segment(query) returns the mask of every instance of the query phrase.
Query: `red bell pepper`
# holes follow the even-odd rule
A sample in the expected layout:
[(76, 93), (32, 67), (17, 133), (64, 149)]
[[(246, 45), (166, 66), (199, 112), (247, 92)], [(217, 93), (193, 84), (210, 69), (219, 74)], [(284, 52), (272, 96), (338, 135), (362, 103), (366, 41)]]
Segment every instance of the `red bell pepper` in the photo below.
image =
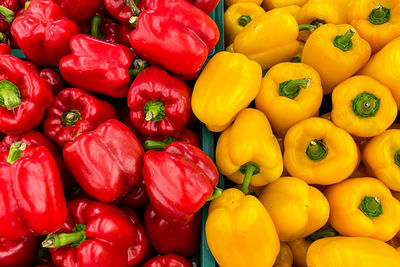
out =
[(32, 266), (36, 256), (36, 252), (38, 247), (39, 242), (37, 237), (24, 237), (21, 239), (9, 239), (0, 237), (0, 267), (23, 267)]
[(64, 57), (60, 60), (60, 71), (63, 78), (69, 83), (77, 87), (90, 91), (103, 94), (114, 97), (121, 98), (126, 97), (129, 87), (130, 79), (130, 75), (128, 71), (132, 64), (134, 59), (134, 54), (128, 47), (121, 45), (108, 43), (87, 35), (79, 34), (70, 39), (71, 54)]
[(212, 160), (202, 151), (198, 148), (187, 143), (178, 141), (167, 146), (164, 151), (160, 151), (150, 150), (145, 153), (143, 163), (143, 168), (142, 172), (150, 202), (159, 215), (170, 222), (184, 224), (190, 222), (194, 215), (205, 203), (213, 194), (213, 191), (218, 182), (218, 172), (216, 167)]
[(192, 263), (185, 258), (176, 254), (169, 254), (161, 256), (160, 256), (152, 258), (152, 259), (145, 263), (142, 267), (193, 267)]
[(130, 110), (128, 106), (126, 105), (122, 105), (118, 107), (117, 106), (117, 111), (119, 120), (125, 124), (136, 136), (139, 136), (139, 132), (138, 130), (133, 124), (130, 118)]
[(182, 141), (188, 143), (197, 147), (200, 147), (200, 140), (197, 134), (193, 131), (188, 128), (184, 127), (173, 135), (169, 137), (167, 136), (152, 136), (154, 137), (146, 136), (141, 136), (139, 139), (146, 150), (160, 150), (158, 151), (164, 150), (166, 146), (173, 142), (178, 141)]
[(153, 248), (160, 254), (176, 253), (188, 257), (193, 257), (200, 248), (201, 226), (201, 212), (197, 212), (194, 216), (193, 220), (191, 220), (189, 224), (183, 225), (171, 223), (165, 220), (157, 214), (153, 207), (149, 204), (146, 208), (144, 215), (144, 224), (148, 237)]
[(76, 88), (68, 88), (63, 90), (54, 98), (53, 102), (46, 112), (46, 116), (43, 123), (43, 130), (46, 135), (47, 136), (61, 147), (74, 140), (78, 134), (90, 131), (94, 129), (101, 123), (110, 119), (116, 119), (117, 117), (115, 108), (110, 103), (100, 100), (83, 90)]
[(57, 166), (48, 149), (44, 147), (25, 148), (26, 144), (23, 142), (16, 142), (11, 148), (9, 153), (5, 152), (0, 154), (0, 236), (8, 238), (21, 238), (25, 236), (34, 236), (47, 234), (55, 231), (61, 227), (65, 220), (67, 213), (65, 199), (63, 193), (62, 184)]
[(11, 47), (7, 44), (3, 43), (0, 43), (0, 54), (9, 55), (11, 54)]
[(119, 30), (120, 26), (117, 23), (110, 19), (105, 19), (98, 15), (96, 15), (92, 17), (91, 22), (91, 30), (90, 35), (106, 42), (111, 43), (119, 43)]
[(137, 210), (142, 209), (144, 208), (149, 201), (148, 198), (147, 192), (144, 181), (143, 179), (139, 179), (141, 180), (134, 186), (131, 189), (124, 197), (115, 201), (114, 203), (118, 204), (123, 204), (128, 206)]
[(55, 70), (47, 68), (40, 70), (39, 76), (50, 85), (51, 88), (54, 96), (55, 96), (64, 88), (64, 84), (62, 79), (58, 72), (55, 71)]
[(61, 8), (64, 14), (70, 19), (77, 22), (83, 22), (91, 18), (96, 12), (99, 9), (103, 2), (103, 0), (54, 0)]
[(12, 21), (14, 20), (15, 16), (16, 13), (20, 10), (21, 6), (19, 0), (0, 0), (0, 32), (6, 32), (10, 29)]
[(0, 55), (0, 132), (9, 133), (22, 133), (30, 130), (39, 125), (44, 115), (44, 111), (50, 104), (53, 98), (50, 86), (37, 75), (31, 69), (26, 63), (15, 57), (10, 55)]
[(69, 53), (69, 39), (80, 31), (76, 23), (66, 18), (61, 9), (57, 4), (50, 0), (32, 0), (24, 14), (15, 19), (11, 27), (11, 32), (13, 37), (28, 59), (41, 66), (45, 66), (58, 67), (59, 61), (62, 57)]
[(126, 6), (125, 0), (104, 0), (104, 5), (106, 9), (110, 14), (112, 16), (120, 22), (123, 23), (129, 23), (130, 18), (133, 16), (131, 10), (127, 4)]
[(191, 91), (187, 84), (180, 80), (171, 76), (165, 71), (157, 67), (152, 66), (140, 72), (132, 84), (128, 93), (128, 105), (131, 111), (131, 120), (134, 126), (139, 130), (141, 134), (150, 136), (159, 135), (171, 135), (175, 133), (183, 127), (189, 119), (191, 108), (190, 103)]
[(105, 202), (110, 202), (121, 196), (125, 195), (140, 179), (143, 156), (143, 149), (135, 135), (123, 124), (116, 120), (110, 120), (100, 124), (95, 130), (80, 135), (73, 141), (64, 146), (63, 152), (64, 160), (79, 184), (87, 193), (96, 199)]
[(199, 8), (200, 9), (207, 14), (209, 14), (215, 9), (218, 4), (220, 0), (185, 0)]
[(192, 79), (197, 76), (211, 51), (217, 43), (219, 38), (219, 32), (217, 26), (213, 20), (203, 12), (189, 3), (183, 0), (157, 0), (149, 2), (146, 10), (141, 13), (137, 19), (136, 28), (130, 35), (130, 40), (133, 50), (139, 58), (147, 61), (152, 64), (161, 66), (185, 79)]
[(122, 23), (119, 28), (119, 43), (129, 47), (131, 47), (130, 40), (130, 35), (134, 28), (131, 24), (127, 23)]

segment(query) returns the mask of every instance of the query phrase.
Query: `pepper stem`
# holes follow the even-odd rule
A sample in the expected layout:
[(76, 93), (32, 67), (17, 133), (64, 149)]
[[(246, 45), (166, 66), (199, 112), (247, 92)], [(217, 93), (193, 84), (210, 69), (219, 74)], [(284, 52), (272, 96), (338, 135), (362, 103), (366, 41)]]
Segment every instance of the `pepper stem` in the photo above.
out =
[(163, 140), (164, 141), (147, 140), (145, 141), (144, 148), (147, 150), (154, 150), (161, 151), (165, 149), (168, 145), (176, 141), (175, 139), (171, 137), (168, 137)]
[(69, 110), (65, 112), (61, 117), (62, 124), (65, 126), (75, 126), (75, 125), (78, 121), (82, 119), (79, 111), (77, 110)]
[(66, 245), (77, 246), (81, 243), (86, 240), (85, 228), (85, 224), (77, 224), (74, 228), (72, 232), (73, 233), (68, 233), (54, 234), (54, 233), (47, 235), (46, 239), (42, 242), (42, 246), (45, 248), (57, 248), (62, 247)]
[(148, 121), (152, 120), (153, 122), (157, 122), (161, 120), (165, 117), (165, 109), (163, 103), (159, 101), (154, 101), (150, 100), (152, 101), (147, 102), (143, 109), (145, 114), (145, 120)]
[(26, 1), (28, 2), (25, 2), (24, 8), (25, 12), (28, 8), (31, 2), (30, 1)]
[(279, 84), (279, 95), (293, 99), (298, 95), (302, 87), (304, 89), (308, 88), (312, 81), (312, 79), (310, 78), (304, 78), (302, 79), (291, 80), (285, 81)]
[(244, 194), (248, 194), (249, 190), (249, 186), (251, 181), (252, 176), (259, 173), (260, 171), (259, 167), (254, 163), (247, 163), (242, 166), (241, 165), (240, 171), (245, 175), (243, 183), (239, 188)]
[(355, 29), (354, 28), (350, 28), (344, 35), (338, 35), (334, 38), (333, 42), (334, 46), (340, 49), (345, 52), (351, 50), (353, 45), (352, 40), (352, 38), (355, 33)]
[(358, 116), (364, 118), (374, 117), (378, 111), (380, 106), (380, 99), (378, 98), (373, 94), (368, 93), (364, 91), (355, 97), (352, 101), (352, 108), (354, 113)]
[(324, 143), (323, 144), (323, 140), (312, 140), (309, 144), (307, 148), (305, 153), (306, 153), (310, 160), (315, 161), (319, 161), (323, 159), (327, 156), (327, 149)]
[(248, 15), (241, 15), (238, 20), (238, 23), (239, 25), (244, 27), (245, 26), (249, 23), (251, 22), (252, 18)]
[(320, 19), (316, 19), (314, 20), (309, 24), (312, 25), (316, 25), (314, 26), (319, 27), (327, 23), (326, 22), (326, 21)]
[(100, 30), (100, 26), (102, 22), (102, 18), (100, 16), (96, 15), (92, 17), (91, 22), (91, 33), (90, 33), (92, 36), (101, 40), (104, 40), (105, 36)]
[(394, 156), (394, 160), (396, 165), (400, 167), (400, 151), (397, 151)]
[(304, 25), (299, 25), (298, 27), (299, 31), (308, 31), (313, 32), (317, 27), (316, 25), (306, 24), (302, 24)]
[(320, 239), (327, 237), (333, 237), (338, 236), (338, 232), (335, 229), (331, 228), (322, 228), (317, 231), (306, 237), (307, 240), (311, 242), (313, 242)]
[(0, 43), (5, 43), (6, 39), (6, 35), (4, 33), (0, 32)]
[(215, 187), (213, 193), (207, 200), (207, 201), (211, 201), (221, 196), (223, 192), (223, 190), (217, 187)]
[(148, 66), (148, 63), (146, 61), (142, 60), (137, 60), (134, 63), (135, 68), (131, 69), (128, 70), (129, 75), (134, 76), (136, 76)]
[(381, 202), (379, 198), (377, 197), (365, 196), (362, 200), (360, 204), (359, 208), (367, 217), (372, 218), (376, 218), (383, 214), (383, 211)]
[(25, 150), (26, 148), (26, 143), (22, 141), (20, 141), (12, 144), (10, 148), (8, 157), (6, 161), (7, 162), (11, 164), (14, 164), (17, 159), (21, 158), (21, 152)]
[(141, 11), (140, 10), (135, 3), (135, 1), (133, 0), (123, 0), (125, 4), (129, 7), (133, 15), (137, 16), (139, 15)]
[(391, 10), (388, 8), (382, 6), (378, 3), (376, 7), (373, 9), (369, 15), (369, 22), (375, 25), (380, 25), (385, 23), (389, 21), (390, 19), (391, 14)]
[(5, 107), (9, 110), (13, 110), (12, 109), (21, 105), (21, 97), (20, 92), (17, 86), (13, 84), (13, 83), (6, 80), (2, 80), (1, 82), (0, 80), (0, 106)]
[(4, 16), (4, 20), (8, 23), (11, 23), (15, 18), (15, 13), (11, 10), (7, 8), (4, 6), (0, 5), (0, 14)]

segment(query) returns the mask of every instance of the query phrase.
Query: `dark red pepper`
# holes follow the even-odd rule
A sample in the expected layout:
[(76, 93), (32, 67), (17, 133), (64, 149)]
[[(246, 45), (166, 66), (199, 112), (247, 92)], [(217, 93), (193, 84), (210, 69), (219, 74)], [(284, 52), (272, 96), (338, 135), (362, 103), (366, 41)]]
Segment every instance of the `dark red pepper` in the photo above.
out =
[(207, 14), (209, 14), (215, 9), (218, 4), (220, 0), (185, 0), (187, 1), (194, 5), (200, 9)]
[(19, 0), (0, 0), (0, 32), (6, 32), (10, 29), (12, 21), (14, 20), (15, 16), (16, 13), (20, 10), (21, 6)]
[(35, 259), (36, 253), (38, 246), (39, 242), (37, 237), (24, 237), (20, 239), (8, 239), (0, 236), (0, 267), (23, 267), (32, 266), (33, 262)]
[(184, 127), (173, 135), (169, 137), (167, 136), (152, 136), (154, 137), (146, 136), (141, 136), (139, 139), (146, 150), (160, 150), (158, 151), (164, 150), (166, 146), (173, 142), (178, 141), (182, 141), (188, 143), (197, 147), (200, 147), (200, 140), (197, 134), (193, 131), (188, 128)]
[(192, 263), (185, 258), (176, 254), (169, 254), (161, 256), (160, 256), (152, 258), (152, 259), (145, 263), (142, 267), (193, 267)]
[(54, 96), (55, 96), (64, 88), (64, 84), (62, 79), (59, 73), (52, 69), (47, 68), (40, 70), (39, 76), (50, 85), (51, 88)]
[(125, 124), (136, 136), (139, 136), (139, 132), (138, 130), (133, 124), (130, 118), (130, 110), (128, 106), (127, 105), (124, 105), (117, 107), (117, 111), (119, 120)]
[(92, 17), (91, 22), (91, 28), (90, 35), (106, 42), (111, 43), (119, 43), (119, 24), (110, 19), (103, 18), (98, 15), (96, 15)]
[(96, 12), (99, 9), (103, 2), (103, 0), (55, 0), (55, 1), (61, 8), (64, 14), (70, 19), (77, 22), (82, 22), (87, 20), (91, 18)]
[(127, 6), (124, 0), (104, 0), (104, 5), (106, 9), (110, 14), (112, 16), (116, 19), (122, 23), (129, 23), (129, 20), (133, 15), (130, 8)]
[(117, 117), (115, 108), (110, 103), (100, 100), (83, 90), (76, 88), (68, 88), (61, 91), (54, 99), (51, 105), (46, 112), (46, 116), (43, 123), (43, 130), (46, 135), (47, 136), (61, 147), (74, 140), (78, 134), (90, 131), (96, 128), (101, 123), (110, 119), (116, 119)]
[(134, 186), (131, 189), (123, 198), (119, 199), (117, 199), (114, 203), (118, 204), (123, 204), (128, 206), (137, 210), (144, 209), (147, 203), (149, 202), (147, 192), (144, 181), (143, 179), (139, 179), (141, 180)]
[(134, 28), (131, 24), (127, 23), (122, 23), (119, 28), (119, 40), (120, 44), (122, 44), (126, 46), (131, 47), (130, 40), (130, 35)]

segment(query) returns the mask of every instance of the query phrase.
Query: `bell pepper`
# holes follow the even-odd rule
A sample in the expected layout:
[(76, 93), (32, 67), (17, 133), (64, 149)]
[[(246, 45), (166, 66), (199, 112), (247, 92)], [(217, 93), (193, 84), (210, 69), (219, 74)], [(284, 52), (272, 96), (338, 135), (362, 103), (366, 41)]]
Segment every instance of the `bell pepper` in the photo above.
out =
[(93, 16), (103, 3), (103, 1), (101, 0), (54, 0), (61, 8), (64, 14), (70, 19), (77, 22), (83, 22), (88, 20)]
[(301, 6), (305, 4), (308, 0), (268, 0), (264, 0), (263, 3), (263, 8), (266, 10), (270, 10), (272, 9), (285, 7), (293, 5)]
[(130, 80), (130, 75), (128, 71), (132, 64), (134, 59), (134, 55), (130, 49), (122, 45), (108, 43), (87, 35), (79, 34), (71, 38), (70, 43), (72, 54), (63, 57), (60, 61), (60, 71), (62, 76), (69, 84), (92, 92), (101, 93), (110, 96), (120, 98), (125, 98), (128, 91)]
[(130, 34), (134, 29), (133, 25), (128, 23), (122, 23), (119, 27), (119, 31), (118, 35), (119, 43), (126, 46), (131, 47), (130, 40)]
[(293, 177), (282, 177), (274, 182), (266, 186), (260, 196), (259, 199), (270, 215), (274, 223), (280, 240), (285, 242), (292, 241), (308, 236), (325, 225), (329, 217), (329, 203), (322, 193), (314, 187), (310, 186), (301, 179)]
[(130, 87), (128, 94), (128, 105), (131, 111), (130, 115), (133, 125), (138, 129), (141, 134), (149, 136), (160, 135), (172, 135), (182, 128), (188, 122), (190, 115), (190, 105), (191, 91), (188, 85), (184, 82), (170, 75), (165, 71), (155, 66), (151, 66), (140, 72)]
[(371, 171), (375, 177), (382, 181), (390, 190), (400, 191), (400, 130), (396, 129), (390, 129), (392, 130), (387, 130), (381, 134), (369, 140), (362, 154), (362, 161)]
[(61, 9), (56, 3), (50, 0), (33, 0), (24, 14), (16, 18), (12, 24), (11, 31), (13, 38), (29, 60), (31, 60), (41, 66), (46, 66), (57, 67), (61, 58), (69, 53), (69, 39), (80, 31), (76, 23), (66, 18)]
[(169, 266), (178, 267), (191, 267), (193, 266), (191, 262), (185, 258), (176, 254), (168, 254), (161, 256), (155, 257), (151, 259), (142, 266), (143, 267), (171, 267)]
[(7, 133), (22, 133), (30, 130), (39, 125), (44, 115), (44, 111), (51, 103), (53, 98), (50, 86), (40, 78), (37, 74), (33, 73), (28, 65), (16, 57), (9, 55), (0, 55), (0, 128), (0, 132)]
[[(209, 14), (215, 9), (219, 2), (219, 0), (185, 0), (189, 3), (195, 6), (202, 11), (207, 14)], [(140, 0), (138, 4), (139, 9), (142, 10), (151, 9), (151, 6), (158, 5), (158, 0)], [(129, 7), (131, 0), (124, 0)], [(138, 1), (134, 1), (135, 4)], [(131, 13), (135, 13), (134, 11)]]
[(288, 129), (293, 125), (307, 118), (317, 115), (322, 102), (323, 92), (319, 75), (313, 68), (305, 64), (299, 63), (279, 63), (270, 69), (263, 78), (260, 91), (255, 100), (257, 108), (265, 113), (271, 122), (272, 128), (279, 136), (284, 136)]
[(187, 224), (193, 219), (194, 215), (205, 203), (213, 194), (213, 191), (218, 182), (218, 171), (212, 160), (202, 151), (198, 148), (187, 143), (178, 141), (170, 144), (162, 151), (149, 150), (144, 155), (142, 172), (150, 202), (158, 214), (167, 221), (174, 223)]
[(37, 237), (24, 237), (21, 239), (8, 239), (0, 236), (0, 266), (5, 267), (21, 267), (32, 266), (36, 256), (36, 252), (38, 247), (39, 242)]
[(49, 150), (45, 147), (40, 147), (26, 148), (25, 142), (17, 142), (12, 145), (9, 152), (0, 153), (0, 190), (1, 194), (0, 203), (0, 236), (4, 237), (17, 239), (26, 236), (37, 236), (50, 233), (61, 227), (65, 220), (67, 213), (66, 205), (60, 177), (57, 166)]
[(345, 24), (336, 25), (330, 24), (325, 24), (315, 30), (308, 39), (304, 47), (301, 62), (309, 65), (315, 69), (320, 75), (324, 94), (328, 94), (332, 92), (334, 87), (357, 72), (362, 66), (366, 64), (371, 54), (371, 49), (367, 41), (361, 38), (351, 25)]
[(15, 14), (20, 10), (21, 6), (19, 0), (1, 0), (0, 3), (0, 32), (4, 33), (10, 30), (11, 24), (15, 17)]
[(256, 186), (262, 186), (272, 182), (279, 178), (282, 173), (283, 167), (283, 162), (280, 148), (277, 140), (273, 134), (267, 118), (262, 112), (255, 109), (248, 108), (240, 112), (233, 125), (228, 128), (220, 135), (216, 148), (216, 163), (219, 171), (229, 179), (238, 184), (242, 184), (243, 193), (247, 193), (249, 184)]
[(130, 110), (128, 106), (124, 104), (116, 107), (117, 109), (118, 119), (123, 123), (137, 136), (139, 135), (139, 132), (137, 128), (133, 125), (131, 120), (130, 117)]
[(195, 84), (192, 95), (192, 109), (197, 118), (205, 124), (209, 130), (216, 132), (220, 132), (227, 128), (235, 118), (240, 111), (246, 108), (259, 92), (262, 75), (262, 71), (259, 65), (245, 56), (238, 53), (220, 52), (213, 56), (205, 67)]
[(400, 262), (400, 253), (396, 249), (385, 243), (375, 239), (360, 237), (332, 237), (328, 238), (324, 238), (313, 243), (310, 247), (307, 254), (307, 266), (339, 267), (337, 266), (350, 266), (354, 265), (366, 267), (373, 267), (377, 266), (394, 267), (399, 266)]
[(64, 87), (64, 84), (62, 79), (59, 73), (54, 70), (49, 68), (44, 68), (46, 69), (42, 69), (39, 73), (39, 76), (50, 85), (51, 88), (54, 96), (58, 94)]
[(157, 214), (151, 204), (148, 204), (144, 213), (144, 225), (152, 247), (160, 254), (174, 253), (188, 257), (193, 257), (200, 248), (201, 226), (201, 213), (197, 212), (189, 224), (183, 225), (170, 223)]
[(43, 131), (47, 136), (61, 147), (74, 140), (78, 134), (90, 131), (94, 129), (103, 122), (112, 119), (117, 119), (116, 109), (109, 103), (98, 99), (85, 91), (77, 88), (68, 88), (63, 90), (54, 98), (53, 102), (46, 112), (46, 116), (43, 123)]
[(149, 201), (147, 192), (144, 181), (143, 179), (140, 179), (140, 181), (130, 189), (126, 195), (119, 200), (117, 200), (113, 203), (126, 205), (137, 210), (144, 209)]
[(119, 43), (119, 24), (115, 22), (111, 19), (103, 18), (98, 15), (94, 15), (91, 20), (91, 24), (90, 35), (106, 42), (111, 43)]
[(126, 3), (128, 1), (122, 0), (104, 0), (104, 6), (105, 8), (111, 15), (113, 17), (117, 20), (122, 23), (129, 23), (129, 20), (133, 15), (130, 8)]
[(100, 124), (95, 130), (81, 134), (73, 141), (64, 146), (63, 151), (64, 161), (79, 184), (87, 193), (99, 201), (110, 202), (121, 196), (125, 195), (140, 179), (142, 162), (143, 150), (136, 136), (123, 124), (116, 120), (109, 120)]
[[(147, 61), (151, 64), (157, 65), (163, 67), (167, 70), (178, 75), (183, 78), (191, 80), (197, 76), (205, 62), (209, 54), (217, 43), (219, 38), (219, 32), (217, 26), (213, 20), (203, 12), (189, 3), (183, 0), (157, 0), (155, 1), (150, 1), (146, 10), (141, 13), (137, 19), (135, 29), (130, 36), (130, 40), (133, 50), (139, 58)], [(159, 30), (162, 27), (163, 31)]]
[(11, 47), (7, 44), (3, 43), (0, 43), (0, 54), (10, 55), (11, 53)]
[(225, 11), (224, 16), (224, 29), (225, 45), (229, 45), (233, 43), (234, 39), (239, 32), (249, 23), (255, 18), (265, 13), (264, 9), (258, 5), (254, 3), (247, 3), (239, 2), (241, 3), (236, 3), (232, 5)]
[(226, 267), (241, 266), (264, 267), (273, 265), (278, 255), (280, 246), (278, 236), (271, 218), (266, 210), (257, 198), (250, 195), (246, 196), (238, 189), (231, 188), (225, 190), (220, 197), (212, 201), (209, 208), (209, 213), (205, 227), (206, 238), (211, 252), (219, 265)]
[(281, 242), (280, 245), (280, 250), (276, 260), (273, 266), (276, 267), (292, 267), (293, 263), (293, 254), (288, 244), (286, 243)]
[(284, 145), (284, 164), (290, 175), (301, 179), (310, 184), (328, 185), (337, 183), (349, 177), (357, 167), (360, 161), (360, 153), (355, 142), (349, 133), (338, 127), (328, 120), (316, 117), (303, 120), (290, 128), (285, 136)]
[(147, 136), (143, 136), (139, 138), (143, 146), (146, 150), (161, 150), (165, 149), (166, 146), (173, 142), (178, 141), (182, 141), (197, 147), (200, 147), (200, 140), (197, 134), (193, 131), (188, 128), (184, 127), (173, 135), (171, 136), (157, 136), (151, 137)]
[(293, 260), (294, 266), (299, 267), (308, 267), (306, 263), (306, 259), (308, 248), (309, 248), (311, 244), (312, 243), (304, 238), (296, 240), (295, 240), (288, 243), (293, 255)]
[[(296, 20), (297, 22), (298, 18), (298, 17), (301, 7), (297, 5), (291, 5), (282, 7), (278, 8), (274, 8), (276, 9), (274, 10), (281, 11), (291, 14)], [(314, 27), (312, 27), (308, 30), (312, 31)], [(306, 30), (307, 32), (307, 29), (303, 29)], [(299, 34), (301, 33), (300, 31)]]
[(337, 126), (342, 128), (351, 134), (358, 137), (370, 137), (378, 135), (385, 131), (394, 121), (397, 115), (397, 108), (396, 103), (389, 89), (385, 86), (372, 78), (368, 76), (359, 75), (350, 78), (342, 82), (335, 88), (332, 94), (332, 109), (331, 114), (332, 120)]
[(254, 3), (258, 5), (259, 6), (264, 2), (261, 0), (225, 0), (224, 3), (225, 10), (229, 8), (232, 5), (238, 3)]
[(356, 178), (363, 177), (374, 176), (372, 172), (373, 171), (368, 170), (365, 166), (365, 165), (360, 164), (356, 170), (348, 177), (351, 178)]

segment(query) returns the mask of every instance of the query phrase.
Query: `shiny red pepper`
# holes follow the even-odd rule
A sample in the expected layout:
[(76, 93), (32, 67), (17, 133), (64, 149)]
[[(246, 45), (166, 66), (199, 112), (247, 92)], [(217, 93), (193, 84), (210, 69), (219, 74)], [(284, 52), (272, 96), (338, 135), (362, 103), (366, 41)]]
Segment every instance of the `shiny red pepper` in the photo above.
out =
[(150, 150), (145, 153), (143, 163), (143, 168), (142, 172), (150, 202), (158, 214), (170, 222), (174, 222), (184, 224), (190, 222), (194, 215), (205, 203), (213, 194), (213, 191), (218, 182), (218, 172), (216, 167), (212, 160), (202, 151), (198, 148), (187, 143), (178, 141), (167, 146), (164, 151), (160, 151)]
[(92, 17), (91, 22), (91, 28), (90, 35), (106, 42), (111, 43), (119, 43), (119, 30), (120, 26), (117, 23), (110, 19), (103, 18), (98, 15), (96, 15)]
[(116, 120), (110, 120), (100, 124), (95, 130), (80, 135), (73, 141), (64, 146), (63, 152), (64, 160), (79, 184), (87, 193), (96, 199), (105, 202), (110, 202), (126, 194), (139, 180), (141, 176), (143, 153), (143, 149), (135, 135), (122, 123)]
[(11, 55), (0, 55), (0, 132), (7, 133), (22, 133), (30, 130), (36, 127), (42, 120), (45, 110), (51, 103), (53, 98), (50, 86), (37, 75), (31, 69), (25, 62)]
[(131, 47), (130, 40), (130, 35), (134, 28), (131, 24), (127, 23), (122, 23), (119, 28), (119, 43), (129, 47)]
[(96, 12), (99, 9), (103, 2), (102, 0), (54, 0), (61, 8), (64, 14), (70, 19), (77, 22), (82, 22), (87, 20), (91, 18)]
[(46, 116), (43, 123), (43, 131), (47, 136), (61, 147), (74, 140), (78, 134), (90, 131), (94, 129), (101, 123), (110, 119), (117, 119), (116, 110), (110, 103), (100, 100), (82, 89), (74, 88), (68, 88), (61, 91), (54, 99), (51, 105), (46, 112)]
[(43, 147), (26, 148), (25, 142), (18, 142), (13, 144), (9, 152), (0, 153), (0, 236), (8, 238), (21, 238), (25, 236), (35, 236), (47, 234), (55, 231), (60, 228), (66, 219), (67, 211), (60, 177), (57, 166), (49, 150)]
[(190, 103), (191, 91), (187, 84), (180, 80), (170, 75), (165, 71), (157, 67), (151, 66), (140, 72), (130, 87), (128, 94), (128, 105), (131, 111), (131, 120), (134, 126), (139, 130), (141, 134), (150, 136), (159, 135), (172, 135), (182, 128), (189, 120), (191, 108)]
[(6, 32), (10, 29), (12, 21), (14, 20), (15, 16), (16, 13), (20, 10), (21, 6), (19, 0), (0, 0), (0, 32)]
[(57, 67), (61, 58), (69, 53), (69, 39), (80, 31), (76, 23), (66, 18), (61, 9), (56, 3), (50, 0), (32, 0), (24, 14), (16, 18), (12, 24), (11, 29), (12, 36), (20, 48), (24, 53), (28, 59), (41, 66), (46, 66)]
[(4, 43), (0, 43), (0, 54), (10, 55), (11, 53), (11, 48), (8, 44)]
[(220, 0), (185, 0), (187, 1), (194, 5), (200, 9), (207, 14), (209, 14), (215, 9), (218, 4)]
[(145, 263), (142, 267), (193, 267), (192, 263), (185, 258), (176, 254), (169, 254), (161, 256), (160, 256), (152, 258), (152, 259)]
[(139, 179), (141, 180), (134, 186), (131, 189), (123, 198), (119, 199), (117, 199), (114, 203), (118, 204), (123, 204), (128, 206), (137, 210), (144, 209), (146, 205), (149, 201), (147, 192), (144, 181), (143, 179)]
[(38, 246), (39, 242), (37, 237), (24, 237), (21, 239), (9, 239), (0, 237), (0, 267), (23, 267), (32, 266), (33, 262), (35, 259)]
[(60, 60), (60, 71), (63, 78), (72, 85), (92, 92), (101, 93), (110, 96), (120, 98), (126, 97), (129, 87), (130, 79), (130, 75), (128, 71), (132, 64), (134, 59), (134, 54), (128, 47), (121, 45), (108, 43), (87, 35), (79, 34), (70, 39), (71, 54), (64, 57)]
[(50, 85), (51, 88), (54, 96), (55, 96), (64, 88), (64, 84), (62, 79), (59, 73), (52, 69), (46, 68), (44, 69), (43, 69), (39, 72), (39, 76)]
[(157, 214), (153, 207), (149, 204), (146, 208), (144, 215), (144, 224), (148, 237), (153, 248), (160, 254), (175, 253), (188, 257), (193, 257), (200, 248), (201, 226), (201, 213), (197, 212), (189, 224), (183, 225), (171, 223), (165, 220)]
[(104, 5), (106, 9), (110, 14), (112, 16), (120, 22), (123, 23), (129, 23), (130, 19), (133, 15), (130, 8), (126, 3), (125, 0), (104, 0)]
[(188, 143), (197, 147), (200, 147), (200, 140), (197, 134), (193, 131), (188, 128), (184, 127), (173, 135), (169, 137), (170, 136), (152, 136), (154, 137), (146, 136), (141, 136), (139, 139), (146, 150), (157, 150), (161, 151), (161, 150), (165, 149), (166, 146), (173, 142), (178, 141), (182, 141)]

